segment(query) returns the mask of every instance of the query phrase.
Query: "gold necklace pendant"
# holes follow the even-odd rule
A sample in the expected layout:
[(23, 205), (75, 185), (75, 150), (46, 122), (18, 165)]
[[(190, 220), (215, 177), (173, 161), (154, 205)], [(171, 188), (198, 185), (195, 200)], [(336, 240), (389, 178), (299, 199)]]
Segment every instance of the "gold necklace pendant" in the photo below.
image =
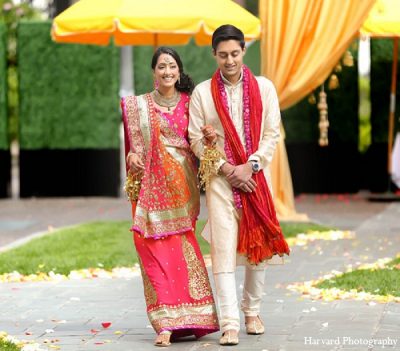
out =
[(176, 90), (173, 96), (169, 98), (164, 97), (158, 90), (154, 90), (151, 94), (151, 95), (153, 99), (156, 104), (162, 107), (166, 107), (170, 112), (170, 108), (174, 106), (179, 102), (180, 98), (180, 93)]

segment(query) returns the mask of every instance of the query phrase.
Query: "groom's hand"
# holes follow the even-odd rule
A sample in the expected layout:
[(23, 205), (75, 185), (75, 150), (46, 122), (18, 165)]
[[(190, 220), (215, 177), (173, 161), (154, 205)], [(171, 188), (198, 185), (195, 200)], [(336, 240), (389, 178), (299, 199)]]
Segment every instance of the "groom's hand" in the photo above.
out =
[(252, 178), (252, 165), (248, 162), (241, 165), (236, 166), (226, 163), (221, 167), (221, 171), (226, 177), (231, 186), (239, 189), (245, 192), (253, 192), (256, 188), (256, 182)]

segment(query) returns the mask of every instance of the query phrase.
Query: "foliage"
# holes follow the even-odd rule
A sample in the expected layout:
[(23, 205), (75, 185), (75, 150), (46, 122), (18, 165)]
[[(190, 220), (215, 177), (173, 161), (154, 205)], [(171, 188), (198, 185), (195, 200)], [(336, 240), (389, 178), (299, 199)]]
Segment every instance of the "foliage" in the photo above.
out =
[(260, 0), (246, 0), (245, 3), (245, 8), (254, 15), (258, 17), (259, 9), (258, 4)]
[(366, 152), (368, 148), (371, 143), (371, 123), (370, 118), (371, 112), (370, 89), (370, 81), (369, 77), (360, 76), (359, 81), (360, 98), (359, 119), (359, 131), (360, 135), (359, 142), (359, 150), (362, 152)]
[(29, 19), (38, 18), (39, 14), (30, 6), (28, 1), (22, 1), (16, 5), (13, 0), (0, 0), (0, 23), (5, 23), (7, 30), (7, 75), (3, 76), (8, 78), (8, 107), (9, 129), (10, 139), (12, 140), (17, 138), (18, 123), (18, 92), (17, 69), (18, 65), (17, 58), (17, 43), (16, 33), (19, 20), (24, 19)]
[[(371, 39), (371, 90), (370, 94), (371, 100), (371, 116), (372, 138), (372, 143), (387, 143), (388, 137), (388, 122), (390, 95), (393, 57), (393, 40), (389, 39)], [(397, 84), (396, 101), (397, 108), (395, 122), (395, 130), (400, 130), (399, 112), (400, 100), (400, 84)], [(397, 76), (397, 82), (400, 82), (400, 72), (398, 69)]]
[(16, 34), (18, 21), (24, 18), (26, 19), (37, 18), (38, 16), (37, 12), (30, 6), (28, 1), (23, 1), (18, 4), (14, 4), (14, 0), (0, 0), (0, 22), (5, 23), (8, 29), (9, 40), (8, 41), (9, 48), (8, 49), (8, 57), (11, 64), (15, 64), (16, 58)]
[(119, 147), (119, 135), (120, 117), (118, 96), (119, 86), (119, 50), (113, 46), (105, 47), (70, 44), (56, 44), (51, 40), (50, 35), (51, 22), (42, 22), (26, 21), (19, 24), (18, 31), (19, 89), (21, 93), (20, 106), (20, 144), (23, 149), (66, 149), (95, 148), (102, 149)]
[(0, 150), (8, 149), (8, 134), (7, 111), (7, 79), (6, 56), (6, 28), (4, 24), (0, 23)]

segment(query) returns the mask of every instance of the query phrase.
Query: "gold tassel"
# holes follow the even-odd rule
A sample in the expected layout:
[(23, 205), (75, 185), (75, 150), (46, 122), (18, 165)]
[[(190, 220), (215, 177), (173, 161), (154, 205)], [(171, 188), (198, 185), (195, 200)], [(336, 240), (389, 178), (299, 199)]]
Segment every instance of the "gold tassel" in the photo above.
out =
[(332, 74), (330, 77), (328, 84), (328, 89), (331, 90), (337, 89), (339, 86), (339, 80), (336, 74)]
[(140, 191), (141, 185), (141, 180), (143, 173), (141, 172), (134, 174), (129, 169), (125, 182), (124, 189), (126, 193), (128, 201), (136, 202), (138, 199)]
[(342, 64), (341, 66), (340, 61), (336, 66), (334, 70), (336, 73), (340, 73), (342, 70)]
[(203, 189), (207, 189), (210, 183), (212, 177), (216, 174), (217, 164), (220, 160), (224, 158), (220, 151), (214, 146), (210, 147), (205, 146), (205, 149), (201, 158), (200, 162), (199, 173), (200, 181), (200, 185)]
[(309, 95), (308, 100), (309, 104), (313, 105), (316, 104), (316, 98), (314, 93), (313, 93)]
[(320, 114), (319, 127), (320, 131), (319, 144), (322, 147), (328, 146), (328, 126), (329, 128), (328, 112), (327, 95), (324, 91), (324, 89), (322, 85), (322, 89), (319, 95), (319, 102), (317, 106), (319, 110)]
[(348, 50), (347, 50), (344, 55), (342, 59), (343, 65), (349, 67), (353, 67), (354, 65), (354, 60), (352, 55), (350, 51)]

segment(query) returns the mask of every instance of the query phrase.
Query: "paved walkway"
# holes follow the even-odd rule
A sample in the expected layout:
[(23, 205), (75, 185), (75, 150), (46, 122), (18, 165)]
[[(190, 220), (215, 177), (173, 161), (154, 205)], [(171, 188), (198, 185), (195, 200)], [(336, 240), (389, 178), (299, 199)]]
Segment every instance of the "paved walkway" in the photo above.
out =
[[(266, 334), (259, 336), (247, 336), (242, 330), (239, 346), (227, 348), (231, 350), (261, 351), (364, 350), (400, 350), (400, 304), (393, 303), (370, 305), (361, 301), (314, 302), (299, 299), (299, 294), (290, 292), (284, 287), (292, 282), (314, 279), (334, 269), (341, 270), (348, 264), (358, 262), (372, 262), (379, 258), (392, 257), (400, 252), (400, 203), (384, 204), (366, 202), (362, 196), (352, 198), (304, 196), (297, 200), (298, 211), (307, 212), (311, 219), (323, 223), (335, 225), (342, 229), (356, 229), (356, 240), (316, 241), (305, 247), (294, 247), (286, 265), (270, 267), (267, 272), (267, 283), (262, 313), (266, 326)], [(151, 350), (158, 349), (152, 345), (154, 334), (145, 315), (141, 277), (130, 279), (99, 279), (74, 281), (7, 284), (0, 284), (0, 330), (5, 330), (20, 339), (34, 339), (42, 343), (47, 340), (58, 340), (54, 344), (67, 351), (85, 350), (128, 351)], [(27, 235), (27, 227), (39, 231), (46, 229), (47, 225), (58, 226), (96, 219), (127, 219), (129, 215), (124, 202), (118, 199), (70, 199), (66, 200), (35, 200), (20, 202), (0, 201), (0, 223), (3, 223), (2, 242), (7, 243)], [(219, 332), (195, 341), (190, 339), (174, 344), (171, 349), (190, 351), (227, 349), (218, 345)], [(371, 348), (359, 344), (369, 340), (382, 341), (389, 338), (398, 342), (395, 347), (377, 345)], [(9, 224), (30, 221), (25, 228), (14, 228)], [(101, 322), (113, 322), (109, 329), (103, 330)], [(239, 269), (238, 280), (243, 279), (243, 273)], [(101, 331), (93, 334), (93, 329)], [(8, 228), (4, 225), (8, 221)]]

